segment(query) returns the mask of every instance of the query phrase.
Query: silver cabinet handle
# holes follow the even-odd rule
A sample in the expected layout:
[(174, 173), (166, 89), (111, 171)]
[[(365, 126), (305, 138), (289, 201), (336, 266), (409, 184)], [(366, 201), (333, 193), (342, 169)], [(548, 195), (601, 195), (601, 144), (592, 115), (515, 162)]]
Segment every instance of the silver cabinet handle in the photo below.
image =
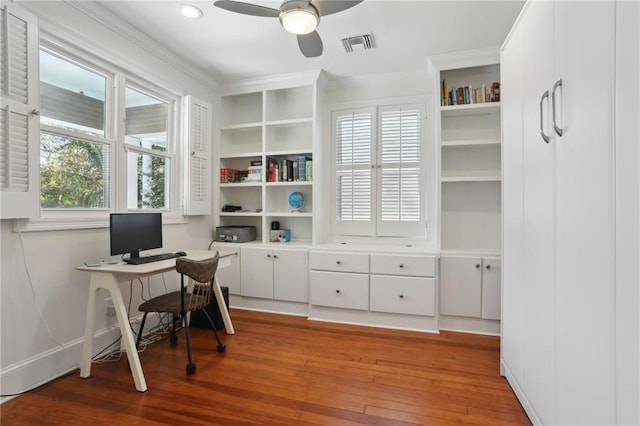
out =
[(563, 129), (558, 127), (556, 121), (556, 93), (557, 89), (562, 87), (562, 79), (559, 79), (554, 85), (552, 91), (552, 111), (553, 127), (558, 136), (562, 136), (563, 134)]
[(544, 133), (543, 124), (543, 102), (545, 98), (549, 99), (549, 92), (548, 90), (543, 93), (543, 94), (540, 100), (540, 132), (541, 136), (546, 143), (549, 143), (550, 138), (549, 137), (549, 136)]

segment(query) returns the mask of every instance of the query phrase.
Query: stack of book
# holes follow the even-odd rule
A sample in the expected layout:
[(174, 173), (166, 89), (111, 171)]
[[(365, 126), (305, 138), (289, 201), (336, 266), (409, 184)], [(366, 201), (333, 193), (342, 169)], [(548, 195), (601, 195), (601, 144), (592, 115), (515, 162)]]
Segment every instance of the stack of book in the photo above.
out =
[(245, 171), (227, 168), (220, 168), (220, 183), (237, 183), (241, 182), (246, 179), (248, 175), (248, 171)]
[(442, 84), (442, 94), (441, 105), (444, 106), (499, 102), (500, 100), (500, 82), (494, 82), (488, 86), (484, 85), (475, 88), (471, 85), (460, 87), (450, 87), (446, 79), (443, 79)]
[(312, 181), (312, 171), (313, 163), (311, 157), (301, 155), (294, 158), (282, 159), (267, 158), (267, 182), (287, 182), (308, 181)]

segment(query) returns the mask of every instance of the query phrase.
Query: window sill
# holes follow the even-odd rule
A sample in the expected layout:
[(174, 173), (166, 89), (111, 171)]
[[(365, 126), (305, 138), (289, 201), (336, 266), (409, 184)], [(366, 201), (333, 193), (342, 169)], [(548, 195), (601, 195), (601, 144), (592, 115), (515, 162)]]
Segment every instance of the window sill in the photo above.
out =
[[(95, 214), (89, 215), (85, 212), (65, 212), (64, 217), (45, 217), (34, 219), (15, 219), (13, 227), (13, 232), (32, 232), (88, 229), (105, 228), (109, 228), (109, 218), (108, 213)], [(163, 215), (163, 225), (183, 224), (188, 223), (187, 217), (182, 215)]]

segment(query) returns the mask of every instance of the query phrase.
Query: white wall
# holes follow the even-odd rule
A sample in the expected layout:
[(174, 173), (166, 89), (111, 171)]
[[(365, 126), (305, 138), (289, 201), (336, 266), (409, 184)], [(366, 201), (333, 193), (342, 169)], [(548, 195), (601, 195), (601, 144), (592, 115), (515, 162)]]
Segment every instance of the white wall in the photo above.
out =
[[(40, 231), (15, 233), (13, 220), (2, 220), (0, 224), (1, 249), (0, 302), (1, 311), (0, 364), (0, 393), (6, 395), (23, 391), (77, 367), (81, 348), (88, 293), (88, 274), (74, 270), (76, 266), (109, 258), (108, 228), (59, 231)], [(109, 17), (105, 15), (91, 17), (70, 4), (57, 2), (19, 2), (23, 7), (39, 17), (41, 29), (92, 52), (154, 83), (181, 94), (191, 94), (218, 105), (217, 84), (203, 73), (186, 67), (184, 61), (171, 58), (151, 41), (137, 34), (136, 30), (121, 24), (116, 30), (106, 27)], [(212, 217), (188, 217), (188, 223), (164, 225), (164, 250), (206, 249), (213, 232)], [(94, 351), (100, 350), (118, 334), (107, 329), (106, 305), (103, 301), (99, 311), (105, 313), (103, 318), (98, 313), (97, 336)], [(132, 316), (138, 315), (137, 308), (140, 302), (140, 284), (133, 283)], [(151, 278), (151, 286), (154, 296), (164, 291), (163, 275)], [(177, 286), (176, 273), (164, 273), (167, 286)], [(126, 301), (129, 296), (129, 283), (120, 284)], [(180, 69), (170, 63), (172, 59), (184, 69)]]

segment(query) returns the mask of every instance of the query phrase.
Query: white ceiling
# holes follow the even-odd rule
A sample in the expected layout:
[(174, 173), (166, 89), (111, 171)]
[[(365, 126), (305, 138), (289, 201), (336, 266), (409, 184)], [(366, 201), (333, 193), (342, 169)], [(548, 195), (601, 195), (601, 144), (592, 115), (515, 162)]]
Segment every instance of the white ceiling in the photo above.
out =
[[(241, 15), (215, 7), (212, 1), (139, 1), (98, 1), (99, 4), (221, 83), (237, 80), (312, 70), (323, 69), (333, 78), (425, 70), (428, 56), (501, 45), (523, 5), (524, 0), (484, 1), (366, 0), (351, 9), (323, 17), (317, 29), (325, 45), (322, 57), (307, 59), (300, 53), (295, 36), (286, 32), (281, 26), (278, 19)], [(340, 39), (372, 32), (376, 48), (372, 50), (345, 53)], [(182, 3), (194, 4), (204, 12), (202, 19), (192, 20), (182, 17), (176, 9)], [(281, 1), (258, 0), (249, 2), (278, 9)]]

